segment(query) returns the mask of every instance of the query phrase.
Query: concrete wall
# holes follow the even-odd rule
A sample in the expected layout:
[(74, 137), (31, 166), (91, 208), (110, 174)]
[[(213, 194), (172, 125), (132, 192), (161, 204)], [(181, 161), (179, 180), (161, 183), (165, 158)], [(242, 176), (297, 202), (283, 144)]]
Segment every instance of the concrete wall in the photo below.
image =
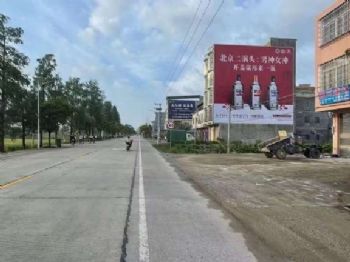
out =
[[(326, 112), (315, 112), (315, 101), (313, 96), (314, 88), (311, 87), (302, 89), (297, 87), (295, 102), (295, 134), (303, 137), (303, 142), (311, 144), (319, 144), (328, 143), (331, 141), (332, 133), (331, 126), (332, 128), (332, 119), (330, 115)], [(308, 90), (309, 94), (302, 95), (300, 90)]]
[[(286, 130), (288, 134), (293, 132), (293, 125), (258, 125), (236, 124), (232, 124), (230, 133), (231, 137), (231, 141), (241, 141), (245, 143), (255, 143), (258, 141), (263, 141), (274, 137), (278, 135), (278, 130)], [(219, 125), (219, 137), (227, 141), (227, 125)]]

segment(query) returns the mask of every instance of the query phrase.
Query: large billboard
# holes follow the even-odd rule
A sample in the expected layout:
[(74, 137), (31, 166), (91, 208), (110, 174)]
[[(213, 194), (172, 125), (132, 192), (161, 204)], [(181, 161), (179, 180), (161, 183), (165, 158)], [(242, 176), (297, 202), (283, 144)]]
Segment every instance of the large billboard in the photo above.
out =
[(232, 104), (231, 119), (232, 123), (259, 124), (276, 124), (293, 125), (293, 96), (294, 74), (293, 48), (260, 46), (232, 45), (214, 45), (214, 96), (213, 119), (214, 123), (228, 123), (228, 104)]
[(191, 120), (192, 118), (192, 114), (195, 113), (196, 109), (196, 103), (195, 101), (185, 100), (169, 100), (168, 103), (168, 119), (175, 120)]

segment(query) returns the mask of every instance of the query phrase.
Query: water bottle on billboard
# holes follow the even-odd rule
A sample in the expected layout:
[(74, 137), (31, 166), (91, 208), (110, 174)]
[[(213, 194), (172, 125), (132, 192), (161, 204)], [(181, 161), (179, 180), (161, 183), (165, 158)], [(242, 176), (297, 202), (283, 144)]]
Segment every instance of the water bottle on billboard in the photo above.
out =
[(276, 78), (273, 76), (272, 75), (270, 86), (269, 84), (268, 93), (268, 100), (269, 102), (268, 106), (270, 110), (277, 110), (278, 108), (278, 89), (276, 83)]
[(235, 109), (241, 109), (244, 107), (243, 96), (243, 86), (242, 84), (240, 75), (237, 75), (237, 76), (233, 89), (233, 105)]
[(251, 87), (251, 109), (256, 110), (261, 108), (261, 99), (260, 101), (261, 89), (258, 80), (258, 76), (256, 75), (255, 74), (253, 83)]

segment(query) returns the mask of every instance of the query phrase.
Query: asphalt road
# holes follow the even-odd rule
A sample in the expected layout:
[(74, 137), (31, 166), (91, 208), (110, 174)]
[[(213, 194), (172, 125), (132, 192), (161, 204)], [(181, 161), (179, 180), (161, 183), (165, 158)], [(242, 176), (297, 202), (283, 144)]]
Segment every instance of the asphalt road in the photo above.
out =
[(176, 172), (148, 142), (135, 139), (132, 151), (126, 153), (123, 140), (113, 140), (90, 144), (78, 145), (74, 148), (17, 154), (0, 158), (0, 261), (8, 262), (17, 261), (35, 262), (40, 261), (180, 261), (256, 261), (254, 255), (249, 251), (241, 234), (234, 231), (229, 225), (230, 221), (220, 210), (187, 182), (182, 180)]

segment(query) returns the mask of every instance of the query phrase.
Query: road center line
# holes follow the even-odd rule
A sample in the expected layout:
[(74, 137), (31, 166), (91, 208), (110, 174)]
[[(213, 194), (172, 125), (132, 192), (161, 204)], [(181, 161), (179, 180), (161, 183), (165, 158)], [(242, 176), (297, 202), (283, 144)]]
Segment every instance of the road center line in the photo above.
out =
[(139, 172), (139, 261), (142, 262), (149, 262), (149, 253), (148, 234), (147, 223), (146, 214), (146, 210), (145, 197), (143, 179), (142, 153), (141, 146), (141, 137), (139, 137), (139, 148), (138, 146), (139, 152), (139, 166), (138, 170)]
[(6, 183), (2, 185), (0, 185), (0, 190), (1, 190), (16, 184), (27, 179), (31, 178), (31, 175), (27, 175), (22, 177), (21, 177)]

